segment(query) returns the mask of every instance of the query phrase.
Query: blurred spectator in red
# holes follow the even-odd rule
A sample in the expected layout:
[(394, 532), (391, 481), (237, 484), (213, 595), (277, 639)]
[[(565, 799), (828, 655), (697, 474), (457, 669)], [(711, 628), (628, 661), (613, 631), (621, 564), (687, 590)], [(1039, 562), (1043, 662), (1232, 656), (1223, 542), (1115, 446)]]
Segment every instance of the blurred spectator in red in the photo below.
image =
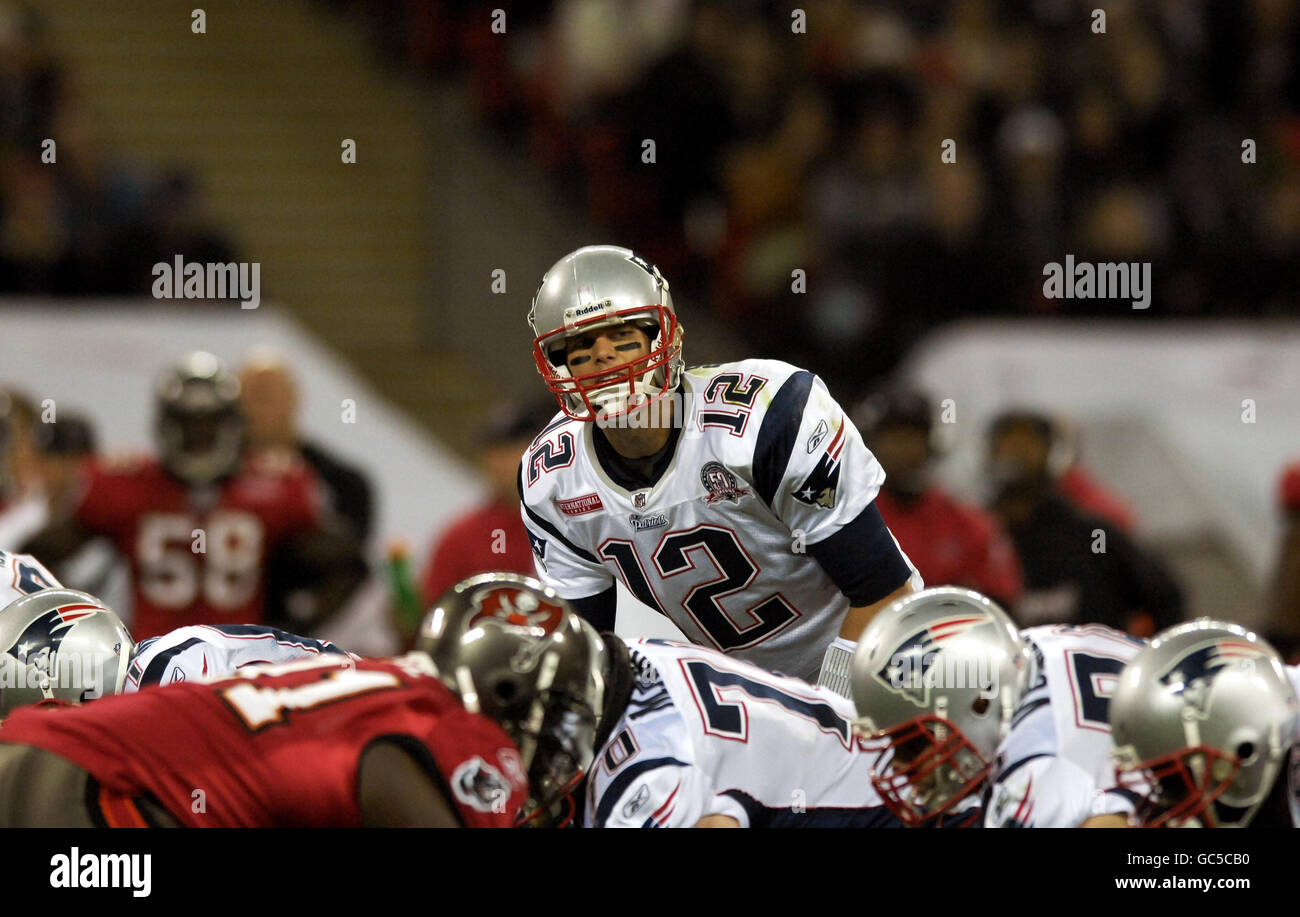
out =
[[(93, 424), (84, 416), (61, 407), (50, 421), (35, 424), (34, 435), (41, 486), (41, 510), (38, 524), (32, 526), (27, 534), (34, 535), (48, 523), (50, 508), (68, 506), (77, 499), (85, 466), (97, 456), (97, 437)], [(76, 588), (89, 592), (123, 615), (129, 614), (131, 607), (129, 572), (109, 538), (103, 536), (90, 539), (75, 552), (52, 569), (61, 582), (77, 584)]]
[(1016, 545), (1024, 576), (1025, 592), (1012, 611), (1021, 626), (1057, 623), (1099, 623), (1145, 637), (1182, 619), (1182, 592), (1154, 555), (1135, 544), (1119, 526), (1077, 508), (1060, 493), (1051, 472), (1049, 428), (1043, 416), (1014, 410), (995, 419), (989, 434), (989, 477), (996, 494), (993, 507)]
[(247, 356), (240, 372), (241, 395), (240, 407), (245, 423), (245, 453), (252, 459), (273, 459), (280, 454), (302, 458), (314, 470), (324, 485), (328, 502), (341, 520), (347, 523), (358, 540), (364, 543), (370, 534), (373, 512), (373, 488), (364, 474), (300, 435), (298, 420), (298, 393), (292, 374), (280, 357), (270, 351), (254, 351)]
[(1295, 462), (1285, 469), (1279, 482), (1278, 501), (1285, 518), (1284, 523), (1285, 528), (1274, 577), (1268, 638), (1291, 665), (1300, 663), (1300, 462)]
[[(331, 528), (358, 549), (342, 555), (318, 547), (316, 538), (301, 537), (283, 542), (267, 559), (264, 623), (298, 633), (321, 625), (330, 610), (338, 611), (350, 597), (351, 589), (361, 583), (370, 573), (361, 552), (370, 533), (373, 500), (371, 483), (365, 474), (300, 435), (298, 419), (298, 394), (291, 370), (276, 353), (264, 350), (249, 353), (240, 371), (240, 409), (244, 423), (244, 459), (255, 466), (286, 467), (304, 463), (313, 470), (329, 510)], [(334, 577), (343, 592), (326, 594), (319, 587)], [(334, 567), (347, 567), (346, 577)]]
[(91, 422), (80, 414), (65, 410), (58, 413), (53, 421), (36, 425), (33, 437), (37, 452), (37, 462), (45, 495), (52, 504), (62, 505), (69, 501), (79, 481), (82, 463), (96, 455), (96, 434)]
[(1020, 568), (1015, 549), (995, 518), (980, 508), (959, 502), (930, 480), (930, 464), (937, 452), (932, 405), (924, 395), (912, 391), (896, 390), (869, 398), (858, 410), (858, 422), (865, 441), (885, 469), (887, 477), (875, 502), (885, 522), (928, 586), (957, 585), (975, 589), (1009, 606), (1019, 598), (1023, 586)]
[(503, 406), (491, 418), (481, 436), (480, 468), (489, 485), (489, 496), (484, 504), (453, 522), (436, 540), (422, 579), (421, 588), (427, 604), (432, 602), (458, 581), (480, 572), (501, 571), (535, 575), (532, 550), (521, 517), (518, 489), (519, 469), (522, 454), (552, 416), (551, 408)]
[(996, 422), (991, 436), (998, 436), (998, 424), (1016, 427), (1023, 436), (1024, 458), (1034, 471), (1046, 473), (1054, 482), (1057, 492), (1083, 513), (1102, 518), (1131, 535), (1137, 525), (1134, 511), (1124, 499), (1098, 481), (1082, 467), (1079, 461), (1078, 437), (1071, 425), (1061, 419), (1028, 410), (1005, 411)]

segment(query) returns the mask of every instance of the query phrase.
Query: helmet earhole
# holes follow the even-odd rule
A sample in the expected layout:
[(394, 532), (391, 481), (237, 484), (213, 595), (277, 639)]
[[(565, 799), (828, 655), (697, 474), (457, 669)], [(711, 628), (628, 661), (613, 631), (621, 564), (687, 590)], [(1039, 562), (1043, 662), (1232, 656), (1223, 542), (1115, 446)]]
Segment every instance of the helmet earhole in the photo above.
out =
[(985, 716), (988, 712), (991, 705), (988, 698), (981, 697), (972, 702), (971, 709), (976, 716)]
[(1256, 747), (1254, 743), (1247, 741), (1239, 744), (1236, 748), (1235, 753), (1238, 759), (1244, 764), (1250, 764), (1256, 753)]
[(504, 704), (508, 704), (516, 698), (519, 689), (513, 680), (503, 679), (496, 682), (493, 688), (494, 693), (499, 702)]

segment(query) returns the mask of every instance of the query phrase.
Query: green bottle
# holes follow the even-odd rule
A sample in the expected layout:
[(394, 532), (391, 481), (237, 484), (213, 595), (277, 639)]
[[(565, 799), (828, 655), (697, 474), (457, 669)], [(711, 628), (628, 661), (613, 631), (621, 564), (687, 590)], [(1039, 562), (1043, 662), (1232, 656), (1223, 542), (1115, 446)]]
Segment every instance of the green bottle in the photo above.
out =
[(422, 603), (412, 575), (407, 544), (399, 539), (389, 543), (387, 564), (392, 594), (393, 620), (404, 647), (410, 647), (423, 615)]

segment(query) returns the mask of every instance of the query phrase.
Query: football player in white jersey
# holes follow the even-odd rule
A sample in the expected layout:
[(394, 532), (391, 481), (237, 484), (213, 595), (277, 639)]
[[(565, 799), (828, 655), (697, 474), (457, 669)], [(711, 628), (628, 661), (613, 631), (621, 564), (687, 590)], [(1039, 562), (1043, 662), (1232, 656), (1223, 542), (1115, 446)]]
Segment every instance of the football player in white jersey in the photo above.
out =
[(132, 693), (148, 685), (226, 676), (247, 664), (284, 662), (324, 654), (348, 655), (333, 644), (255, 625), (187, 626), (136, 645), (119, 617), (95, 596), (62, 587), (54, 576), (33, 557), (0, 551), (0, 720), (15, 708), (48, 700), (78, 702), (109, 694)]
[(147, 686), (189, 680), (224, 677), (245, 666), (260, 663), (280, 663), (320, 655), (346, 655), (359, 659), (355, 654), (346, 653), (331, 642), (297, 635), (264, 625), (190, 625), (147, 640), (137, 645), (131, 659), (122, 693), (133, 693)]
[(1062, 827), (1124, 825), (1134, 796), (1116, 789), (1106, 708), (1120, 669), (1143, 645), (1106, 627), (1035, 627), (1019, 633), (1003, 610), (978, 592), (954, 587), (936, 587), (902, 599), (876, 617), (863, 634), (853, 664), (853, 692), (861, 730), (883, 754), (874, 779), (883, 799), (908, 825), (922, 825), (982, 800), (980, 822), (989, 827)]
[[(870, 784), (871, 757), (861, 749), (852, 731), (852, 703), (828, 689), (774, 674), (711, 649), (663, 640), (626, 640), (611, 633), (599, 634), (583, 621), (582, 630), (604, 646), (603, 703), (594, 733), (595, 756), (586, 777), (583, 825), (590, 827), (899, 827)], [(530, 578), (511, 574), (484, 574), (459, 583), (433, 604), (420, 629), (415, 648), (439, 660), (442, 646), (459, 638), (468, 624), (486, 620), (527, 630), (564, 613), (568, 605), (551, 589)]]
[(1136, 800), (1132, 791), (1116, 786), (1108, 710), (1122, 668), (1144, 647), (1146, 642), (1105, 626), (1037, 626), (1019, 632), (1034, 654), (1037, 677), (1013, 714), (1010, 731), (999, 748), (984, 803), (984, 822), (987, 827), (1125, 827)]
[(845, 694), (853, 639), (877, 610), (922, 584), (873, 505), (884, 474), (847, 416), (815, 375), (780, 361), (759, 359), (686, 369), (682, 357), (682, 334), (666, 281), (654, 266), (624, 247), (588, 246), (565, 256), (544, 275), (529, 312), (537, 368), (562, 409), (526, 450), (520, 469), (521, 507), (541, 578), (601, 630), (613, 629), (616, 577), (640, 601), (670, 618), (690, 641), (805, 680), (819, 677)]
[(624, 640), (605, 633), (611, 652), (620, 641), (634, 677), (627, 703), (598, 752), (587, 780), (584, 825), (590, 827), (902, 827), (884, 805), (869, 780), (875, 756), (863, 750), (853, 733), (853, 705), (838, 693), (793, 678), (777, 675), (711, 649), (664, 640)]

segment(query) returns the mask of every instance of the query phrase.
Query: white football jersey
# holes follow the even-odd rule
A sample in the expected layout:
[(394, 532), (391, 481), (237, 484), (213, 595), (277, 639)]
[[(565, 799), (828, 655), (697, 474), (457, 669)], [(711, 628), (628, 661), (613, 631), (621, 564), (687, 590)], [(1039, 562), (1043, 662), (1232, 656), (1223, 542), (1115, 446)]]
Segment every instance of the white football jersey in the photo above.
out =
[(62, 588), (62, 585), (53, 574), (31, 555), (14, 553), (0, 550), (0, 610), (22, 596), (47, 588)]
[(630, 702), (607, 742), (596, 753), (588, 780), (583, 822), (589, 827), (692, 827), (705, 815), (728, 815), (745, 827), (812, 826), (899, 826), (871, 785), (871, 768), (877, 755), (862, 750), (852, 730), (853, 703), (829, 690), (771, 673), (709, 649), (669, 641), (627, 640), (637, 674)]
[(348, 655), (332, 643), (291, 634), (274, 628), (258, 625), (193, 625), (179, 628), (163, 635), (145, 640), (136, 647), (122, 693), (134, 693), (147, 686), (227, 677), (244, 666), (260, 663), (281, 663), (324, 654)]
[(984, 813), (986, 827), (1075, 827), (1094, 815), (1132, 813), (1132, 795), (1116, 789), (1111, 734), (1108, 718), (1109, 703), (1123, 666), (1135, 657), (1145, 642), (1101, 625), (1057, 625), (1028, 628), (1021, 632), (1037, 655), (1039, 675), (1014, 714), (1011, 730), (999, 748)]
[[(654, 486), (630, 491), (616, 483), (597, 459), (594, 424), (569, 420), (561, 414), (532, 442), (521, 463), (522, 508), (541, 579), (569, 600), (592, 596), (609, 589), (617, 576), (637, 599), (668, 617), (691, 642), (730, 653), (767, 669), (815, 680), (827, 645), (836, 637), (851, 603), (807, 550), (856, 519), (875, 499), (885, 474), (849, 419), (817, 376), (777, 360), (747, 360), (686, 370), (674, 411), (682, 429), (670, 464)], [(881, 523), (885, 538), (857, 566), (880, 580), (875, 601), (902, 586), (909, 576), (916, 589), (922, 582)]]

